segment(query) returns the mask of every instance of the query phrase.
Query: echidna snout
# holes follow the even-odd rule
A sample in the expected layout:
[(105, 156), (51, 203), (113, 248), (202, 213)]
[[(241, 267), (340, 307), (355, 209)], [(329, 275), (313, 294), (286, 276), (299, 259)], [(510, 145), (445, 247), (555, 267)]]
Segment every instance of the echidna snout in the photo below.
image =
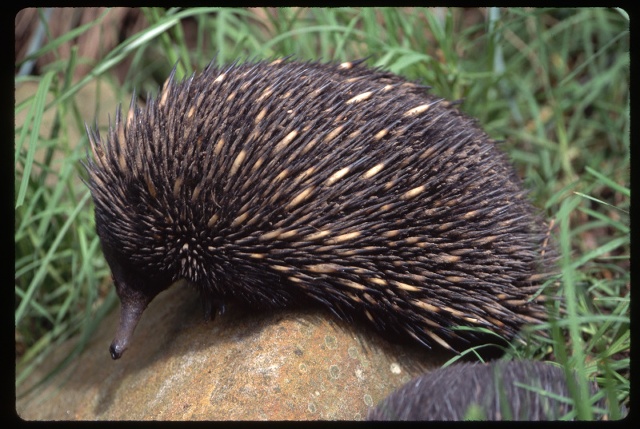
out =
[(109, 349), (111, 356), (114, 360), (119, 359), (128, 347), (132, 336), (140, 318), (144, 310), (144, 307), (127, 304), (123, 302), (121, 305), (121, 312), (119, 326), (116, 335), (111, 344)]
[(96, 226), (122, 304), (120, 327), (109, 351), (118, 359), (127, 347), (142, 313), (153, 297), (182, 278), (201, 292), (205, 305), (232, 299), (252, 307), (273, 308), (310, 302), (322, 305), (343, 319), (361, 318), (385, 334), (407, 336), (427, 346), (436, 343), (448, 348), (455, 339), (478, 340), (472, 332), (455, 329), (460, 326), (485, 328), (509, 339), (524, 325), (545, 319), (544, 295), (536, 295), (549, 276), (551, 259), (545, 256), (546, 226), (535, 214), (509, 161), (477, 124), (446, 101), (428, 94), (425, 88), (393, 74), (352, 63), (325, 64), (280, 60), (219, 67), (209, 65), (202, 73), (176, 83), (172, 74), (156, 99), (150, 99), (142, 110), (133, 103), (124, 122), (119, 109), (104, 141), (96, 130), (88, 130), (92, 154), (85, 164), (95, 208)]
[[(159, 278), (140, 273), (126, 261), (121, 260), (119, 253), (110, 248), (108, 243), (102, 242), (103, 253), (111, 269), (116, 291), (120, 301), (120, 316), (118, 329), (109, 349), (111, 356), (114, 360), (119, 359), (128, 347), (134, 332), (143, 312), (156, 295), (168, 287), (171, 283)], [(97, 225), (99, 233), (105, 225), (98, 221)]]
[(119, 359), (128, 347), (133, 334), (142, 314), (153, 297), (141, 295), (138, 297), (133, 297), (126, 295), (119, 295), (121, 301), (120, 316), (118, 329), (109, 349), (111, 356), (114, 360)]

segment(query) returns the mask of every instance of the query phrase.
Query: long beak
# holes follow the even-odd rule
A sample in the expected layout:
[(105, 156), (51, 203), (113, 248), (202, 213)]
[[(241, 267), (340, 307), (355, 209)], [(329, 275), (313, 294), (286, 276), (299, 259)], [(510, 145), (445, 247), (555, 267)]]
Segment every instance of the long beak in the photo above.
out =
[(111, 344), (109, 349), (112, 359), (116, 360), (120, 358), (126, 349), (127, 349), (136, 327), (144, 310), (146, 309), (148, 302), (140, 300), (134, 300), (130, 301), (122, 301), (119, 326), (116, 335)]

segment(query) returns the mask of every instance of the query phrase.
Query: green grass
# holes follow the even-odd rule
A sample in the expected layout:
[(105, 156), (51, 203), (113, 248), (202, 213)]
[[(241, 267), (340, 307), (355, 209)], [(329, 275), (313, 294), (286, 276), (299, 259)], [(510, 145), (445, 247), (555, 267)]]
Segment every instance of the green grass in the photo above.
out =
[[(625, 11), (613, 9), (365, 9), (339, 8), (335, 9), (142, 9), (149, 25), (104, 52), (97, 61), (81, 57), (75, 47), (67, 57), (57, 53), (56, 48), (104, 21), (110, 12), (55, 39), (48, 38), (28, 59), (55, 52), (55, 58), (33, 75), (15, 75), (16, 86), (32, 85), (34, 92), (16, 103), (15, 156), (15, 295), (17, 386), (63, 341), (77, 334), (86, 340), (116, 300), (96, 234), (88, 190), (80, 180), (85, 175), (80, 163), (88, 144), (83, 127), (97, 118), (102, 126), (113, 111), (100, 107), (107, 89), (126, 106), (134, 87), (138, 94), (155, 93), (175, 64), (179, 78), (201, 69), (214, 58), (217, 64), (290, 55), (302, 60), (338, 61), (367, 58), (366, 62), (433, 86), (432, 92), (450, 99), (466, 99), (460, 108), (477, 119), (492, 137), (502, 141), (541, 212), (555, 223), (552, 232), (559, 248), (559, 295), (563, 297), (567, 313), (557, 321), (542, 327), (547, 336), (533, 332), (507, 350), (515, 358), (551, 359), (588, 377), (596, 377), (612, 404), (628, 403), (630, 334), (629, 309), (630, 274), (629, 247), (629, 22)], [(581, 381), (571, 389), (578, 401), (577, 416), (588, 419), (593, 411), (588, 398), (579, 394), (586, 386)], [(117, 82), (112, 71), (126, 61), (131, 61), (123, 84)], [(91, 70), (78, 80), (70, 78), (78, 66), (88, 64)], [(90, 103), (79, 96), (90, 87)], [(186, 20), (195, 31), (187, 34)], [(83, 340), (70, 357), (82, 350)], [(613, 406), (610, 417), (620, 417)], [(41, 24), (49, 31), (43, 14)]]

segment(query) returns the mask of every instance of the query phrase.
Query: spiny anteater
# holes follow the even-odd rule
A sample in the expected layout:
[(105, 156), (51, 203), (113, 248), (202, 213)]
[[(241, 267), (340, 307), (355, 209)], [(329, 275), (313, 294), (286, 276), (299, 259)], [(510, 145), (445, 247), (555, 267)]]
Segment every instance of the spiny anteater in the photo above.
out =
[(445, 347), (455, 338), (474, 339), (471, 333), (452, 329), (458, 326), (477, 326), (511, 338), (524, 323), (535, 323), (544, 318), (541, 295), (533, 300), (548, 272), (544, 256), (545, 228), (536, 216), (508, 160), (477, 124), (440, 98), (427, 94), (427, 88), (385, 71), (368, 69), (357, 62), (330, 64), (278, 60), (214, 67), (176, 83), (173, 72), (156, 99), (150, 99), (142, 110), (132, 101), (125, 125), (119, 110), (104, 142), (97, 130), (87, 129), (93, 154), (86, 162), (95, 209), (96, 228), (121, 302), (121, 323), (109, 352), (117, 360), (127, 347), (138, 320), (151, 299), (183, 277), (202, 292), (207, 316), (230, 297), (255, 307), (278, 307), (310, 301), (322, 304), (340, 318), (362, 317), (382, 332), (406, 334), (427, 345), (438, 343)]
[[(369, 412), (367, 420), (462, 420), (466, 418), (493, 420), (556, 420), (565, 416), (574, 409), (565, 374), (562, 368), (541, 362), (531, 361), (497, 361), (489, 364), (469, 363), (453, 365), (445, 368), (440, 368), (415, 379), (398, 389)], [(594, 382), (589, 382), (590, 395), (594, 395), (598, 389)], [(600, 399), (596, 406), (602, 410), (606, 410), (605, 399)]]

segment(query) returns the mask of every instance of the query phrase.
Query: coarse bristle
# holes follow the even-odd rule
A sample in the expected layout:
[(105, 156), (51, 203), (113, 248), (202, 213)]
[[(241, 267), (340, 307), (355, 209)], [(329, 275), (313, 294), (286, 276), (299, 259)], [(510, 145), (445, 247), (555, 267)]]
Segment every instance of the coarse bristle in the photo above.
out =
[(160, 292), (182, 277), (200, 290), (209, 304), (233, 298), (252, 306), (277, 307), (315, 300), (342, 318), (362, 317), (382, 331), (405, 333), (423, 343), (449, 346), (449, 340), (463, 334), (450, 329), (459, 325), (483, 327), (511, 338), (523, 324), (544, 319), (540, 298), (530, 301), (546, 278), (549, 264), (544, 258), (545, 226), (536, 216), (504, 154), (475, 123), (442, 100), (427, 94), (426, 88), (391, 74), (350, 63), (335, 65), (278, 60), (217, 68), (210, 64), (202, 73), (176, 83), (172, 74), (158, 96), (141, 109), (133, 104), (124, 123), (119, 110), (104, 142), (96, 131), (89, 131), (93, 157), (87, 161), (98, 233), (122, 303), (122, 324), (110, 351), (115, 359), (121, 355), (145, 306)]

